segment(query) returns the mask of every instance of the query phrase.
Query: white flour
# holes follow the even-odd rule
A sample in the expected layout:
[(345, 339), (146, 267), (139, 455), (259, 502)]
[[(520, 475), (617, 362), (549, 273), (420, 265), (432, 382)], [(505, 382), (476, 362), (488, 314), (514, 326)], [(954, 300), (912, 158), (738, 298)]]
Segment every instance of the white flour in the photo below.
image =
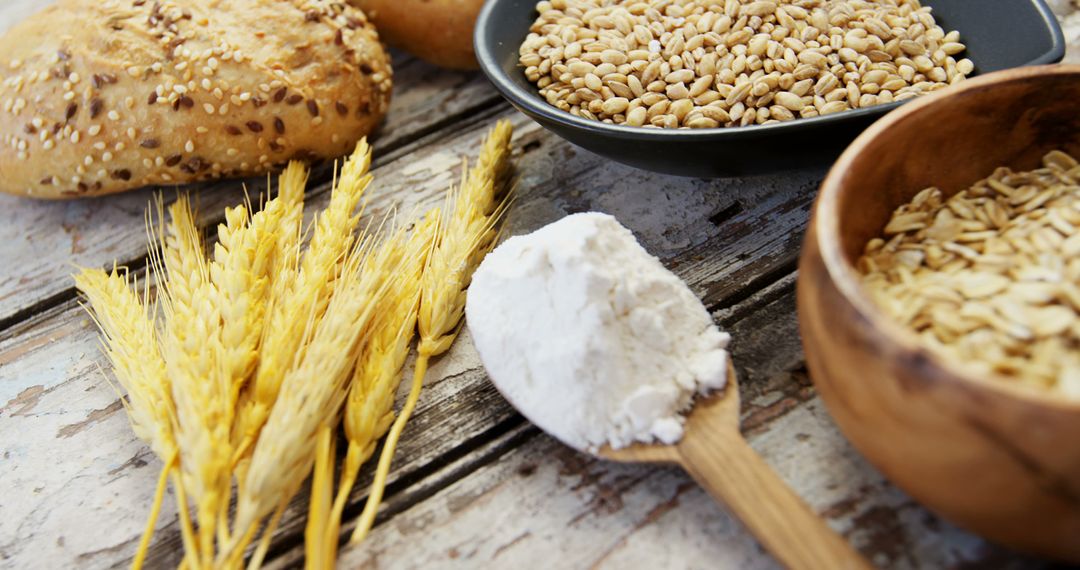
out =
[(526, 236), (512, 237), (487, 256), (476, 272), (468, 293), (466, 313), (469, 329), (484, 365), (499, 391), (532, 422), (565, 443), (579, 449), (595, 449), (607, 443), (618, 449), (636, 441), (674, 443), (682, 437), (684, 416), (696, 394), (722, 387), (726, 379), (728, 334), (720, 332), (702, 304), (686, 285), (639, 245), (631, 232), (610, 216), (597, 213), (574, 214)]

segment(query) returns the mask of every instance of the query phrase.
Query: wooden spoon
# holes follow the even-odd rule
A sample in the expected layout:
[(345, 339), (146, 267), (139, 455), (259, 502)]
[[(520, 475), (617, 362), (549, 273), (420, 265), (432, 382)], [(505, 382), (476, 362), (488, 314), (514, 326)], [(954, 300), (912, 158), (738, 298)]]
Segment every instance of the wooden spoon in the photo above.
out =
[(874, 568), (804, 503), (746, 442), (739, 430), (740, 401), (734, 368), (729, 366), (727, 385), (723, 391), (696, 403), (687, 420), (683, 438), (675, 445), (637, 444), (621, 449), (601, 448), (599, 456), (614, 461), (679, 464), (715, 499), (728, 507), (732, 513), (744, 523), (766, 549), (787, 568), (825, 570)]

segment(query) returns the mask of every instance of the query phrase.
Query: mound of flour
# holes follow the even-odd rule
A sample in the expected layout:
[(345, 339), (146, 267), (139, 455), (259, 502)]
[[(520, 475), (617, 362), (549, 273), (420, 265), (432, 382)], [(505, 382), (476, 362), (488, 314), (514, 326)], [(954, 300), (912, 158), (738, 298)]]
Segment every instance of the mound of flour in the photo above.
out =
[(684, 416), (696, 394), (723, 387), (726, 379), (728, 334), (720, 332), (699, 300), (686, 285), (639, 245), (631, 232), (607, 214), (585, 213), (566, 217), (531, 234), (510, 238), (487, 256), (474, 275), (469, 291), (466, 311), (468, 327), (484, 365), (499, 391), (533, 423), (574, 448), (592, 450), (608, 444), (617, 449), (636, 441), (674, 443), (682, 437)]

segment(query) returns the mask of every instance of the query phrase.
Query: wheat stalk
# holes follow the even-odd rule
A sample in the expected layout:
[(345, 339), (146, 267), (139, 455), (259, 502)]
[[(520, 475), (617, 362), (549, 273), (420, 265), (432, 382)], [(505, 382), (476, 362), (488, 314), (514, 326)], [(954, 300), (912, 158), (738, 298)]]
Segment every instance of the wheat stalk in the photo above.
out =
[[(379, 276), (359, 271), (370, 248), (366, 242), (350, 255), (343, 268), (337, 285), (331, 294), (324, 317), (312, 326), (309, 341), (294, 365), (284, 374), (280, 392), (252, 452), (247, 472), (238, 497), (235, 529), (244, 536), (280, 504), (294, 495), (311, 469), (315, 456), (312, 446), (322, 425), (336, 425), (340, 408), (344, 400), (347, 381), (359, 349), (370, 330), (368, 323), (380, 298), (385, 294), (388, 283)], [(235, 544), (226, 549), (225, 556), (246, 545)], [(273, 534), (273, 527), (262, 532)]]
[(441, 225), (427, 267), (423, 270), (417, 324), (420, 337), (417, 359), (409, 395), (399, 415), (391, 427), (379, 460), (371, 491), (351, 540), (355, 543), (363, 540), (372, 527), (381, 501), (394, 452), (402, 431), (416, 405), (430, 358), (447, 351), (459, 332), (464, 310), (466, 290), (474, 270), (496, 241), (496, 227), (508, 205), (512, 127), (508, 121), (500, 121), (485, 140), (477, 165), (471, 170), (464, 168), (462, 185), (459, 191), (448, 190), (447, 203), (454, 203), (450, 215)]
[[(339, 489), (331, 504), (324, 503), (324, 498), (332, 496), (332, 456), (324, 458), (323, 473), (330, 473), (330, 477), (314, 477), (312, 483), (312, 495), (306, 543), (306, 565), (310, 568), (331, 568), (335, 559), (342, 512), (361, 466), (372, 454), (377, 440), (388, 430), (394, 418), (392, 407), (404, 364), (409, 352), (415, 328), (421, 276), (438, 227), (439, 213), (436, 209), (416, 224), (408, 238), (402, 230), (393, 233), (380, 245), (381, 255), (373, 256), (364, 270), (394, 277), (397, 284), (378, 306), (371, 324), (372, 332), (351, 376), (343, 421), (348, 446), (340, 477)], [(321, 468), (317, 460), (316, 471)]]
[[(297, 249), (289, 243), (279, 245), (283, 264), (277, 269), (278, 281), (273, 285), (275, 302), (271, 305), (258, 369), (255, 376), (253, 390), (242, 413), (238, 433), (240, 441), (232, 462), (237, 463), (249, 452), (270, 412), (284, 377), (305, 337), (305, 329), (309, 322), (317, 322), (325, 312), (341, 262), (352, 245), (359, 216), (355, 211), (372, 178), (368, 173), (371, 157), (370, 148), (364, 139), (345, 163), (332, 191), (330, 204), (317, 218), (311, 242), (301, 261), (296, 261)], [(289, 187), (283, 179), (283, 190)]]
[[(149, 286), (145, 285), (142, 300), (131, 290), (137, 287), (137, 279), (114, 267), (111, 274), (99, 269), (82, 269), (75, 277), (76, 286), (86, 297), (93, 310), (91, 315), (102, 334), (103, 352), (112, 364), (116, 378), (127, 394), (122, 400), (134, 433), (146, 442), (163, 463), (149, 517), (132, 564), (136, 569), (142, 566), (162, 503), (169, 475), (175, 467), (177, 449), (173, 427), (176, 417), (166, 370), (153, 320), (147, 314)], [(184, 529), (190, 541), (190, 529)]]

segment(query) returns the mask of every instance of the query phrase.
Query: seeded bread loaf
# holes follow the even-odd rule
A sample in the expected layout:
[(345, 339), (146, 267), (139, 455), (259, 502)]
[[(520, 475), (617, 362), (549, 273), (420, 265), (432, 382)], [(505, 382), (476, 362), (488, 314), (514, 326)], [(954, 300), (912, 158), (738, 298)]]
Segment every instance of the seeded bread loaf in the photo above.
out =
[(315, 159), (339, 156), (352, 149), (357, 140), (372, 131), (388, 107), (391, 88), (391, 65), (374, 29), (361, 11), (344, 3), (313, 0), (62, 0), (10, 30), (0, 41), (0, 191), (53, 199), (107, 194), (153, 184), (175, 184), (207, 179), (262, 173), (293, 158)]

